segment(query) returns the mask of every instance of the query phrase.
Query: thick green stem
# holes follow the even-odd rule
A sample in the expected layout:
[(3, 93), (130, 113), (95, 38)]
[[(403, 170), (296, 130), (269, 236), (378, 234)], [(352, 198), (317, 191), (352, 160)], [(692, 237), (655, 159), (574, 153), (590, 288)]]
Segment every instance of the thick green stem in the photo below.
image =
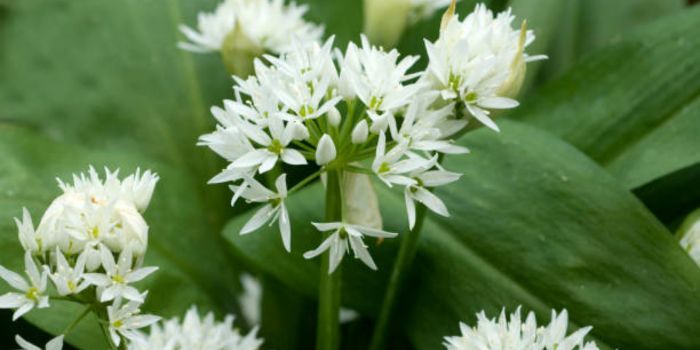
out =
[[(330, 260), (330, 251), (323, 254), (320, 273), (318, 318), (316, 350), (334, 350), (339, 348), (339, 316), (341, 293), (341, 265), (331, 274), (328, 273)], [(342, 217), (342, 206), (341, 179), (342, 173), (338, 170), (329, 170), (327, 174), (326, 201), (325, 218), (327, 222), (334, 222), (341, 221)], [(325, 240), (330, 233), (324, 236)]]
[(416, 254), (420, 234), (426, 214), (426, 207), (417, 202), (416, 215), (416, 221), (413, 230), (408, 231), (402, 239), (397, 258), (394, 264), (389, 281), (383, 300), (370, 345), (369, 350), (379, 350), (384, 348), (389, 324), (394, 310), (398, 293), (405, 278), (406, 272), (410, 267)]

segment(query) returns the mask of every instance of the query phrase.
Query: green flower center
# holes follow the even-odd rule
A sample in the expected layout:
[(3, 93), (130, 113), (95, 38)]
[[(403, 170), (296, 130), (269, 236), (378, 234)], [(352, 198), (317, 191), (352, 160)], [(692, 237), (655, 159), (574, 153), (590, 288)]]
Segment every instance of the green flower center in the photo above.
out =
[(36, 287), (32, 287), (27, 290), (25, 295), (27, 299), (29, 299), (36, 302), (40, 294), (38, 289)]
[(269, 146), (267, 148), (269, 151), (275, 154), (279, 154), (278, 155), (282, 153), (283, 147), (282, 143), (278, 140), (277, 139), (273, 139)]
[(390, 171), (391, 170), (390, 165), (388, 162), (384, 162), (380, 164), (378, 171), (378, 173), (385, 173)]
[(476, 102), (478, 98), (478, 96), (476, 92), (470, 92), (464, 97), (465, 101), (467, 104), (471, 104)]

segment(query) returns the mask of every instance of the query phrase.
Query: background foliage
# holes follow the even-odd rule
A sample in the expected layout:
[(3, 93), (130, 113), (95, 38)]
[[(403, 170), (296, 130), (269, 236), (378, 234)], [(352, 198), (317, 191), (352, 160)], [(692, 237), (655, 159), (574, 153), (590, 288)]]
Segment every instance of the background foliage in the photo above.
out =
[[(444, 335), (457, 332), (458, 321), (474, 321), (474, 312), (522, 305), (546, 319), (550, 308), (567, 308), (575, 325), (594, 325), (593, 335), (602, 347), (636, 349), (696, 349), (700, 347), (700, 271), (676, 243), (671, 231), (686, 214), (700, 205), (700, 64), (700, 9), (674, 0), (496, 0), (487, 2), (494, 10), (512, 6), (518, 18), (526, 18), (539, 37), (529, 52), (549, 54), (550, 60), (531, 66), (522, 106), (504, 117), (502, 134), (479, 130), (459, 141), (473, 150), (471, 155), (447, 161), (466, 176), (440, 193), (453, 214), (451, 219), (429, 217), (393, 334), (394, 348), (436, 349)], [(0, 8), (0, 263), (17, 270), (20, 260), (13, 220), (25, 205), (37, 219), (58, 191), (53, 180), (92, 165), (132, 171), (136, 167), (153, 168), (162, 178), (146, 217), (152, 228), (148, 262), (162, 268), (146, 281), (151, 291), (147, 310), (167, 316), (180, 315), (192, 302), (220, 313), (237, 311), (238, 273), (243, 269), (256, 272), (264, 282), (262, 333), (270, 349), (305, 349), (311, 347), (318, 268), (315, 261), (303, 261), (300, 254), (321, 238), (303, 223), (320, 212), (310, 197), (319, 198), (318, 187), (312, 187), (291, 200), (295, 239), (293, 254), (283, 254), (278, 236), (268, 231), (242, 237), (237, 233), (247, 214), (229, 208), (226, 186), (208, 186), (205, 182), (223, 166), (209, 151), (194, 146), (197, 136), (214, 128), (207, 109), (230, 94), (231, 82), (215, 55), (192, 55), (176, 49), (178, 23), (194, 23), (197, 11), (214, 7), (215, 1), (155, 0), (2, 0)], [(373, 273), (353, 262), (344, 263), (344, 305), (359, 311), (362, 318), (343, 327), (345, 349), (362, 348), (371, 328), (398, 239), (376, 246), (379, 273)], [(309, 19), (325, 24), (340, 46), (358, 38), (363, 24), (360, 0), (309, 0)], [(7, 348), (16, 332), (42, 339), (65, 328), (75, 310), (60, 304), (62, 312), (33, 312), (27, 322), (11, 323), (9, 313), (0, 313), (0, 347)], [(422, 38), (435, 38), (439, 15), (408, 30), (398, 48), (404, 54), (423, 54)], [(386, 229), (405, 231), (400, 196), (380, 189)], [(84, 321), (68, 340), (82, 349), (101, 348), (100, 339)], [(475, 1), (461, 0), (460, 13), (469, 12)]]

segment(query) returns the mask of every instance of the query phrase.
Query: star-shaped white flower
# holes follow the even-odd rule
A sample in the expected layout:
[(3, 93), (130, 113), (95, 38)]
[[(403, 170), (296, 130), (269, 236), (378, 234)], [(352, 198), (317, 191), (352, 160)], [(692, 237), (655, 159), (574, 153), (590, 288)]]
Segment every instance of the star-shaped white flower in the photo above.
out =
[(132, 251), (128, 247), (120, 253), (118, 263), (115, 262), (112, 252), (103, 245), (99, 247), (104, 273), (86, 273), (83, 278), (91, 284), (99, 287), (100, 293), (100, 301), (104, 302), (124, 297), (122, 298), (141, 303), (144, 301), (143, 296), (138, 290), (129, 284), (139, 281), (143, 279), (158, 269), (157, 267), (149, 267), (132, 269), (133, 259)]
[(409, 228), (413, 230), (415, 223), (415, 200), (423, 204), (432, 211), (440, 215), (447, 217), (449, 213), (445, 205), (440, 198), (425, 187), (435, 187), (445, 185), (454, 182), (460, 178), (461, 174), (438, 169), (436, 170), (424, 170), (415, 172), (411, 174), (411, 178), (416, 182), (405, 187), (404, 194), (409, 224)]
[[(384, 133), (380, 133), (375, 153), (375, 157), (372, 164), (372, 170), (387, 186), (391, 187), (395, 184), (405, 186), (413, 184), (414, 180), (409, 177), (407, 174), (423, 168), (432, 160), (407, 154), (408, 149), (406, 143), (401, 143), (394, 146), (387, 153), (386, 148), (386, 137)], [(401, 159), (404, 155), (409, 157)]]
[(21, 350), (62, 350), (63, 346), (63, 342), (64, 336), (62, 335), (56, 337), (50, 340), (46, 345), (44, 349), (34, 345), (25, 340), (20, 336), (16, 335), (15, 339), (17, 343), (21, 348)]
[(79, 255), (74, 266), (70, 265), (63, 254), (57, 246), (54, 254), (56, 261), (56, 265), (55, 272), (49, 274), (50, 279), (52, 280), (60, 296), (78, 294), (88, 287), (91, 284), (83, 278), (87, 256), (85, 252)]
[(37, 233), (34, 228), (31, 216), (29, 212), (26, 208), (23, 208), (23, 217), (21, 221), (17, 218), (14, 219), (16, 223), (18, 230), (18, 234), (19, 240), (21, 244), (25, 251), (29, 251), (33, 253), (42, 251), (43, 247), (41, 247), (41, 237)]
[(359, 259), (369, 267), (375, 271), (377, 268), (362, 238), (366, 236), (381, 238), (393, 238), (398, 234), (377, 229), (337, 222), (330, 223), (312, 223), (320, 232), (335, 231), (315, 249), (304, 254), (305, 259), (312, 259), (329, 249), (330, 255), (329, 274), (333, 272), (341, 262), (344, 256), (352, 248), (355, 258)]
[(35, 307), (40, 308), (44, 308), (49, 307), (49, 300), (48, 296), (44, 294), (47, 286), (47, 271), (40, 272), (32, 256), (31, 252), (27, 251), (24, 258), (25, 264), (25, 272), (29, 280), (25, 280), (22, 276), (1, 266), (0, 267), (0, 277), (4, 280), (12, 287), (22, 293), (8, 292), (0, 297), (0, 308), (7, 309), (15, 309), (13, 316), (13, 321), (30, 311)]
[[(137, 330), (151, 325), (159, 321), (160, 317), (152, 315), (141, 315), (139, 307), (142, 304), (133, 300), (122, 306), (122, 298), (116, 298), (112, 305), (107, 306), (110, 338), (115, 345), (119, 346), (121, 343), (121, 335), (128, 339), (137, 339), (141, 337)], [(141, 295), (141, 300), (145, 299), (145, 295)]]
[(237, 159), (232, 163), (232, 167), (237, 168), (243, 168), (258, 167), (258, 171), (262, 173), (266, 172), (273, 168), (280, 158), (283, 162), (292, 165), (299, 165), (308, 164), (303, 155), (299, 151), (288, 146), (294, 138), (294, 124), (290, 122), (285, 125), (284, 121), (275, 115), (268, 116), (268, 124), (269, 136), (261, 127), (245, 122), (238, 124), (242, 131), (249, 138), (263, 147), (251, 150)]
[[(244, 188), (240, 195), (249, 202), (267, 203), (255, 213), (243, 227), (240, 232), (242, 234), (248, 234), (258, 229), (266, 223), (273, 223), (278, 220), (279, 228), (284, 247), (287, 251), (291, 251), (291, 227), (289, 215), (285, 203), (287, 196), (286, 174), (282, 174), (275, 180), (276, 193), (268, 189), (253, 178), (247, 179), (248, 187)], [(234, 192), (238, 192), (239, 186), (232, 185), (231, 188)]]

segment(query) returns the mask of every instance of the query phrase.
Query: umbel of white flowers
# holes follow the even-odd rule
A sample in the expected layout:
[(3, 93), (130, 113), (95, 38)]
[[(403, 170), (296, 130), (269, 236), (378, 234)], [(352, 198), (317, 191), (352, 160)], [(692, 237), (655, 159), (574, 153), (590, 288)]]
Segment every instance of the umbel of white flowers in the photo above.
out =
[(521, 318), (520, 306), (516, 311), (508, 317), (503, 309), (498, 319), (489, 319), (483, 311), (477, 314), (477, 324), (474, 328), (460, 322), (461, 335), (445, 337), (444, 344), (447, 350), (472, 350), (491, 349), (514, 350), (526, 349), (531, 350), (599, 350), (594, 341), (584, 342), (584, 338), (593, 327), (586, 327), (579, 329), (567, 336), (568, 320), (568, 312), (564, 310), (558, 314), (552, 309), (551, 322), (546, 326), (537, 326), (536, 318), (533, 312), (529, 312), (524, 322)]
[(133, 338), (128, 348), (129, 350), (184, 349), (231, 350), (256, 350), (262, 345), (263, 341), (256, 337), (257, 327), (245, 336), (241, 335), (239, 331), (233, 327), (234, 315), (227, 315), (221, 323), (215, 320), (213, 313), (209, 313), (204, 317), (200, 317), (196, 307), (192, 306), (187, 312), (182, 320), (175, 318), (155, 324), (151, 326), (150, 334), (140, 333)]
[(224, 63), (229, 72), (241, 76), (246, 76), (253, 72), (253, 59), (265, 53), (280, 54), (291, 49), (290, 44), (293, 38), (302, 42), (319, 42), (324, 31), (322, 27), (305, 21), (303, 17), (309, 7), (305, 5), (285, 4), (283, 0), (223, 0), (212, 13), (200, 13), (198, 17), (197, 30), (181, 25), (180, 30), (190, 42), (179, 42), (179, 47), (186, 50), (199, 53), (214, 52), (220, 52)]
[[(91, 166), (88, 174), (73, 175), (73, 185), (58, 181), (63, 193), (52, 202), (35, 230), (28, 210), (24, 209), (22, 220), (16, 219), (21, 246), (25, 249), (24, 268), (27, 278), (0, 266), (0, 277), (16, 290), (0, 296), (0, 308), (15, 309), (13, 321), (35, 308), (49, 308), (48, 282), (52, 283), (61, 297), (98, 302), (104, 306), (105, 321), (113, 343), (117, 345), (125, 338), (131, 337), (134, 330), (158, 321), (158, 317), (140, 314), (139, 307), (144, 301), (147, 292), (141, 292), (131, 284), (142, 280), (158, 268), (152, 267), (142, 267), (143, 256), (147, 248), (148, 227), (141, 214), (148, 207), (158, 176), (148, 171), (142, 173), (138, 170), (122, 180), (118, 180), (118, 172), (107, 171), (103, 181)], [(61, 341), (57, 340), (46, 346), (59, 349)], [(26, 343), (17, 339), (21, 346)]]
[[(314, 178), (329, 170), (371, 174), (389, 187), (403, 186), (409, 226), (415, 225), (415, 201), (419, 202), (439, 215), (448, 216), (448, 209), (430, 189), (457, 181), (461, 174), (446, 170), (438, 161), (440, 154), (464, 154), (469, 151), (451, 140), (475, 120), (498, 131), (490, 115), (492, 110), (512, 108), (519, 104), (512, 98), (522, 82), (526, 61), (532, 60), (523, 51), (535, 35), (524, 28), (517, 30), (510, 27), (513, 19), (509, 11), (496, 16), (480, 5), (462, 21), (448, 10), (440, 36), (434, 43), (426, 42), (429, 62), (427, 70), (409, 73), (419, 56), (401, 57), (397, 50), (386, 51), (373, 45), (362, 35), (360, 47), (351, 42), (343, 53), (333, 49), (333, 36), (323, 44), (294, 41), (291, 48), (279, 57), (264, 55), (265, 61), (255, 59), (255, 75), (245, 78), (235, 77), (234, 97), (210, 109), (218, 124), (216, 130), (200, 138), (199, 145), (207, 146), (230, 162), (229, 166), (213, 178), (210, 183), (232, 182), (233, 206), (240, 198), (263, 205), (243, 228), (242, 235), (254, 231), (266, 224), (278, 223), (285, 249), (291, 250), (290, 216), (286, 204), (287, 198)], [(335, 231), (318, 249), (306, 254), (309, 259), (330, 248), (331, 261), (339, 263), (343, 255), (351, 250), (372, 269), (376, 267), (363, 242), (364, 236), (392, 237), (397, 234), (365, 227), (368, 223), (350, 222), (344, 217), (343, 222), (314, 224), (318, 229)], [(275, 167), (304, 165), (314, 162), (320, 170), (288, 190), (285, 173), (277, 177), (273, 191), (254, 179), (256, 175), (266, 173)], [(331, 273), (337, 264), (330, 264)]]

